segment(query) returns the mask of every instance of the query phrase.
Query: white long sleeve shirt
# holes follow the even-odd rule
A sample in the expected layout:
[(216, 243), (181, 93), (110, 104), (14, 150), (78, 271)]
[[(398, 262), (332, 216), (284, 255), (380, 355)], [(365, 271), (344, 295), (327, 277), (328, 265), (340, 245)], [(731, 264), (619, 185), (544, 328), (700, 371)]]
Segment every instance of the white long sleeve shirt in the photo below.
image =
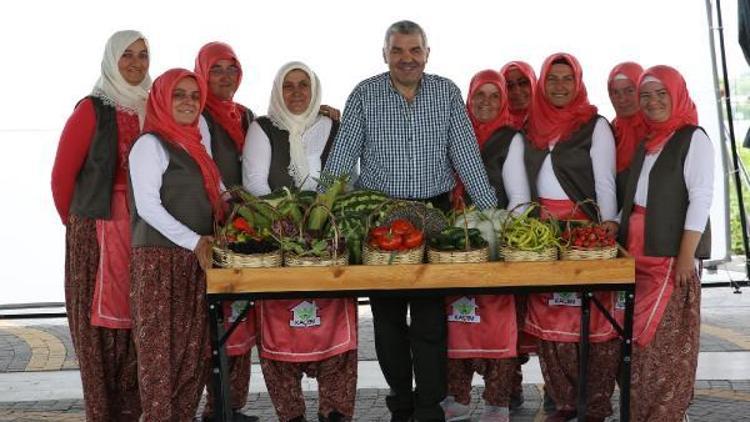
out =
[(510, 210), (520, 204), (525, 203), (530, 201), (530, 193), (524, 160), (524, 143), (523, 136), (518, 132), (512, 139), (505, 162), (503, 163), (502, 176), (504, 189), (509, 201), (506, 209)]
[[(200, 236), (171, 215), (162, 205), (160, 192), (162, 185), (163, 175), (168, 167), (170, 160), (168, 152), (153, 134), (145, 134), (139, 138), (132, 148), (129, 157), (130, 178), (132, 186), (136, 211), (143, 220), (175, 244), (190, 250), (194, 250)], [(210, 138), (203, 137), (202, 143), (211, 156)], [(220, 191), (225, 191), (224, 186), (220, 185)]]
[[(702, 130), (696, 130), (693, 135), (684, 165), (683, 172), (688, 192), (689, 203), (683, 229), (703, 233), (709, 216), (713, 193), (714, 163), (713, 147), (711, 141)], [(637, 206), (647, 207), (649, 182), (650, 173), (661, 152), (646, 155), (639, 177), (634, 202)]]
[[(242, 151), (242, 184), (248, 192), (257, 196), (266, 195), (272, 192), (268, 182), (268, 175), (271, 170), (271, 142), (266, 134), (257, 122), (252, 122), (245, 137), (245, 145)], [(315, 190), (318, 185), (315, 179), (319, 179), (322, 168), (320, 157), (324, 150), (334, 122), (329, 118), (324, 116), (320, 116), (302, 135), (302, 142), (305, 148), (305, 154), (310, 171), (310, 175), (302, 186), (297, 186), (303, 190)]]
[[(618, 213), (616, 193), (615, 176), (616, 172), (615, 157), (616, 150), (614, 136), (608, 122), (600, 116), (593, 131), (590, 152), (594, 174), (596, 198), (600, 210), (602, 221), (616, 221)], [(551, 155), (547, 155), (543, 163), (537, 178), (537, 191), (540, 198), (559, 200), (565, 200), (570, 199), (561, 186), (553, 170), (551, 159)], [(550, 144), (550, 151), (554, 150), (555, 144)]]

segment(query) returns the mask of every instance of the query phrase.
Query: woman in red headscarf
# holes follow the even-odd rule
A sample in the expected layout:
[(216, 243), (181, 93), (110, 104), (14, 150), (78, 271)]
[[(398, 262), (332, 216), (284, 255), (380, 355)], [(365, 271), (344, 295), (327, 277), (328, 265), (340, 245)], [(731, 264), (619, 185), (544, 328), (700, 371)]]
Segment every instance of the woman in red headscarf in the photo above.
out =
[(528, 117), (532, 99), (534, 95), (534, 89), (537, 82), (536, 76), (534, 70), (528, 63), (521, 61), (511, 61), (501, 68), (500, 72), (505, 79), (511, 118), (511, 126), (519, 130), (523, 128), (526, 122)]
[[(525, 160), (532, 198), (543, 205), (545, 212), (560, 220), (578, 219), (604, 223), (611, 233), (616, 232), (617, 205), (615, 187), (615, 145), (613, 135), (607, 120), (597, 114), (597, 108), (589, 103), (580, 65), (573, 55), (558, 53), (547, 58), (544, 63), (533, 101), (527, 128), (529, 143), (525, 151)], [(557, 411), (548, 417), (546, 421), (564, 421), (576, 415), (578, 364), (578, 345), (580, 329), (580, 298), (563, 293), (530, 294), (524, 331), (538, 338), (538, 352), (548, 392), (556, 403)], [(612, 413), (610, 398), (614, 388), (619, 352), (617, 333), (599, 310), (595, 307), (591, 314), (588, 401), (587, 420), (602, 421)], [(610, 312), (614, 311), (615, 294), (597, 292), (596, 297)], [(599, 209), (582, 201), (594, 200)]]
[(639, 109), (637, 86), (638, 81), (643, 71), (641, 66), (633, 62), (624, 62), (615, 66), (610, 73), (608, 79), (608, 91), (611, 102), (615, 110), (616, 116), (612, 122), (616, 140), (616, 160), (618, 204), (622, 205), (622, 197), (629, 167), (638, 144), (646, 134), (646, 127), (643, 116)]
[(52, 174), (52, 191), (56, 207), (66, 230), (65, 286), (66, 308), (71, 336), (79, 364), (85, 404), (86, 419), (94, 421), (132, 421), (138, 419), (140, 411), (135, 350), (132, 341), (128, 267), (130, 251), (130, 214), (127, 204), (127, 153), (140, 132), (150, 85), (148, 43), (139, 31), (117, 31), (107, 42), (101, 65), (101, 74), (91, 94), (79, 102), (67, 122), (60, 138)]
[(634, 342), (632, 367), (631, 418), (635, 421), (681, 421), (692, 398), (699, 350), (700, 320), (700, 282), (698, 272), (698, 259), (710, 257), (710, 233), (708, 221), (713, 192), (714, 154), (710, 139), (698, 124), (696, 108), (688, 93), (685, 81), (678, 71), (668, 66), (656, 66), (646, 70), (638, 81), (640, 105), (647, 129), (646, 141), (639, 145), (634, 155), (625, 191), (619, 238), (636, 260), (636, 302), (633, 334)]
[[(471, 295), (448, 297), (446, 301), (446, 313), (448, 317), (448, 396), (442, 403), (447, 421), (464, 416), (468, 417), (472, 376), (475, 371), (483, 376), (485, 383), (483, 398), (485, 402), (480, 421), (508, 422), (512, 375), (516, 366), (516, 349), (517, 328), (514, 295)], [(523, 160), (524, 137), (518, 130), (512, 127), (504, 78), (495, 70), (485, 70), (476, 74), (471, 80), (467, 102), (467, 111), (480, 147), (482, 157), (490, 182), (495, 189), (499, 207), (511, 209), (529, 200), (529, 192)], [(453, 192), (453, 196), (462, 204), (464, 194), (463, 185), (459, 182)]]
[(247, 130), (254, 117), (253, 111), (234, 101), (234, 96), (242, 80), (242, 67), (236, 55), (230, 46), (221, 42), (210, 42), (201, 48), (195, 63), (195, 73), (201, 76), (206, 82), (208, 88), (206, 106), (199, 120), (199, 126), (202, 136), (210, 139), (212, 157), (219, 168), (224, 183), (226, 187), (241, 186), (242, 182), (241, 165), (240, 158)]
[[(234, 101), (234, 96), (242, 80), (242, 67), (236, 55), (230, 46), (221, 42), (210, 42), (201, 48), (195, 63), (195, 73), (201, 76), (207, 83), (207, 95), (206, 106), (199, 120), (199, 126), (203, 140), (211, 146), (211, 155), (218, 168), (225, 187), (242, 186), (241, 156), (248, 127), (254, 118), (253, 111)], [(227, 353), (229, 357), (231, 400), (235, 420), (258, 420), (239, 412), (245, 405), (249, 391), (250, 369), (250, 351), (256, 340), (255, 313), (252, 309), (227, 341)], [(209, 382), (207, 403), (204, 409), (204, 421), (212, 418), (213, 393)], [(233, 309), (241, 309), (241, 306), (232, 307), (232, 302), (224, 302), (227, 324), (234, 322)]]
[(206, 100), (206, 85), (201, 77), (185, 69), (171, 69), (155, 80), (148, 99), (144, 132), (135, 143), (129, 155), (131, 188), (133, 201), (131, 275), (131, 298), (143, 417), (147, 421), (192, 421), (210, 369), (205, 269), (210, 266), (213, 222), (224, 217), (224, 206), (220, 198), (222, 186), (219, 170), (209, 154), (210, 145), (203, 143), (198, 127), (198, 119)]
[[(531, 65), (523, 61), (517, 60), (506, 63), (499, 71), (505, 79), (510, 111), (511, 125), (514, 129), (523, 130), (526, 124), (537, 80), (536, 75)], [(535, 339), (523, 332), (519, 332), (518, 341), (518, 363), (513, 378), (511, 397), (511, 410), (520, 407), (523, 402), (522, 372), (521, 365), (529, 361), (529, 354), (536, 351)], [(516, 317), (520, 326), (525, 319), (527, 304), (527, 295), (515, 295), (517, 313)]]

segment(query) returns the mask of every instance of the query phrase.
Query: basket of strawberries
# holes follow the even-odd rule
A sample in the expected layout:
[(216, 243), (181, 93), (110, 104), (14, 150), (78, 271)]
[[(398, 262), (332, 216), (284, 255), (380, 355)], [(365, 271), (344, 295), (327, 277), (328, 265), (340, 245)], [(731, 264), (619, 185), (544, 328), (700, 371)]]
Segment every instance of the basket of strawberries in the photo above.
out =
[[(615, 235), (609, 232), (603, 224), (590, 222), (576, 221), (568, 221), (562, 235), (561, 260), (596, 260), (611, 259), (617, 257), (618, 250)], [(592, 201), (587, 201), (593, 203), (598, 213), (598, 206)]]

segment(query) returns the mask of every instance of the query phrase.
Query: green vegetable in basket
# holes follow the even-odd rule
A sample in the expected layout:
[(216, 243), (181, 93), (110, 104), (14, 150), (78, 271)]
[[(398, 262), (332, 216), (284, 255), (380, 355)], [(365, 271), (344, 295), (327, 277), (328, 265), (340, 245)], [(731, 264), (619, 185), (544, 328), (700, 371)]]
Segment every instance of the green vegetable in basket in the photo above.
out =
[[(467, 237), (467, 232), (464, 228), (458, 227), (448, 227), (435, 236), (430, 239), (430, 246), (435, 249), (442, 251), (467, 251), (466, 241)], [(481, 231), (475, 228), (468, 229), (469, 250), (481, 248), (487, 246), (487, 242), (482, 236)]]
[(455, 216), (453, 225), (457, 227), (464, 227), (464, 223), (470, 228), (475, 228), (481, 231), (482, 236), (488, 243), (490, 254), (490, 260), (497, 260), (497, 244), (505, 221), (509, 214), (508, 210), (502, 209), (487, 209), (480, 211), (472, 207), (466, 209), (464, 213)]
[(517, 216), (511, 215), (508, 221), (504, 226), (504, 231), (502, 234), (502, 245), (524, 251), (539, 252), (552, 247), (560, 247), (560, 229), (557, 222), (548, 220), (544, 221), (530, 216), (529, 214), (536, 207), (528, 207), (523, 213)]
[(337, 178), (330, 183), (324, 193), (319, 193), (315, 201), (310, 207), (314, 207), (311, 212), (307, 224), (308, 230), (315, 231), (321, 231), (323, 228), (329, 216), (329, 210), (331, 210), (338, 195), (342, 194), (346, 186), (348, 180), (348, 176), (344, 176)]

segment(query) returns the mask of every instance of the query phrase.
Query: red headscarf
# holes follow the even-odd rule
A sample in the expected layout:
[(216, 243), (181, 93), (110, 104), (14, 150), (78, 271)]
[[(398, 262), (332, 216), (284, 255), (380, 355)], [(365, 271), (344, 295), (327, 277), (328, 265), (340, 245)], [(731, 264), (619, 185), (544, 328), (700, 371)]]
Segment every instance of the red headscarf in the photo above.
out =
[[(511, 121), (504, 78), (500, 73), (494, 70), (489, 69), (481, 71), (474, 75), (470, 83), (469, 91), (467, 101), (467, 111), (477, 139), (480, 150), (489, 138), (499, 129), (504, 126), (510, 126)], [(500, 107), (495, 118), (488, 122), (480, 122), (473, 112), (473, 97), (480, 87), (488, 83), (494, 85), (498, 88), (500, 95)], [(465, 192), (465, 187), (459, 178), (452, 193), (452, 200), (455, 206), (460, 208), (461, 201)]]
[[(226, 130), (230, 137), (234, 142), (238, 151), (242, 151), (246, 133), (244, 129), (242, 117), (246, 109), (239, 104), (231, 100), (223, 100), (212, 94), (209, 89), (207, 96), (206, 108), (214, 119)], [(195, 73), (199, 75), (208, 81), (211, 67), (219, 60), (233, 60), (240, 71), (238, 77), (238, 86), (242, 79), (242, 69), (240, 63), (231, 47), (225, 43), (219, 42), (210, 42), (202, 47), (199, 52), (195, 64)]]
[[(646, 134), (646, 127), (643, 115), (640, 109), (630, 116), (616, 117), (613, 121), (616, 143), (616, 167), (618, 173), (629, 167), (638, 144), (643, 139)], [(638, 64), (633, 62), (624, 62), (615, 66), (610, 73), (608, 79), (608, 86), (609, 88), (618, 75), (623, 75), (636, 86), (637, 91), (637, 84), (643, 71), (642, 67)]]
[[(501, 74), (493, 70), (488, 69), (479, 72), (475, 74), (470, 83), (469, 91), (467, 101), (467, 111), (476, 135), (480, 149), (493, 133), (502, 127), (510, 125), (510, 115), (505, 84), (505, 80)], [(497, 115), (493, 120), (483, 123), (478, 120), (473, 112), (473, 98), (480, 87), (488, 83), (497, 87), (500, 93), (500, 108)]]
[(684, 78), (676, 69), (663, 65), (658, 65), (645, 70), (638, 83), (639, 93), (645, 78), (650, 77), (657, 79), (663, 84), (671, 99), (672, 109), (669, 118), (663, 122), (650, 121), (644, 112), (644, 118), (648, 133), (645, 147), (648, 153), (658, 153), (674, 132), (685, 125), (698, 125), (698, 116), (695, 104), (690, 97)]
[(216, 165), (201, 142), (202, 138), (198, 126), (198, 118), (191, 125), (180, 125), (174, 119), (172, 109), (172, 94), (179, 81), (188, 77), (194, 78), (197, 82), (201, 93), (200, 110), (204, 107), (206, 100), (206, 83), (200, 76), (185, 69), (170, 69), (156, 79), (153, 84), (148, 99), (143, 132), (155, 132), (165, 141), (186, 151), (198, 165), (202, 174), (207, 195), (213, 206), (215, 219), (223, 219), (224, 212), (219, 190), (220, 182), (220, 174)]
[[(534, 146), (539, 149), (548, 148), (549, 144), (554, 141), (558, 142), (568, 140), (569, 136), (590, 120), (597, 112), (597, 108), (589, 103), (585, 86), (582, 79), (582, 70), (580, 64), (574, 56), (566, 53), (557, 53), (548, 57), (544, 62), (533, 98), (529, 118), (527, 134)], [(553, 62), (561, 59), (566, 61), (572, 68), (574, 74), (577, 91), (576, 97), (564, 107), (558, 108), (549, 103), (546, 97), (545, 81)]]
[[(535, 73), (531, 65), (522, 61), (511, 61), (503, 66), (500, 71), (500, 72), (507, 81), (509, 72), (513, 70), (518, 70), (530, 81), (531, 97), (533, 99), (537, 81)], [(510, 110), (511, 120), (510, 125), (519, 131), (523, 127), (528, 117), (531, 105), (530, 103), (528, 108), (522, 109)]]

